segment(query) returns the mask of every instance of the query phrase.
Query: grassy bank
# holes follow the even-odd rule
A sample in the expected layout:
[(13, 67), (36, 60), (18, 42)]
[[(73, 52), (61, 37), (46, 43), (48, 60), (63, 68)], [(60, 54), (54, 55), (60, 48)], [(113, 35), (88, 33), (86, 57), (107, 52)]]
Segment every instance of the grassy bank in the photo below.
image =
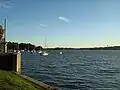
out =
[(6, 71), (0, 70), (0, 90), (4, 90), (2, 89), (7, 90), (49, 90), (47, 89), (46, 89), (43, 87), (35, 84), (29, 81), (24, 79), (13, 72)]

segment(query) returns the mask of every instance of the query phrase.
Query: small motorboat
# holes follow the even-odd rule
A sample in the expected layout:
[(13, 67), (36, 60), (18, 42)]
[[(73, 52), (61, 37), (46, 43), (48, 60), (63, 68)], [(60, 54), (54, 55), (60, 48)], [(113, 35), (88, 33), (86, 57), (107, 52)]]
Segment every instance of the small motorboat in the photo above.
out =
[(42, 54), (43, 56), (47, 56), (49, 54), (47, 52), (43, 52)]
[(62, 52), (59, 53), (62, 54)]

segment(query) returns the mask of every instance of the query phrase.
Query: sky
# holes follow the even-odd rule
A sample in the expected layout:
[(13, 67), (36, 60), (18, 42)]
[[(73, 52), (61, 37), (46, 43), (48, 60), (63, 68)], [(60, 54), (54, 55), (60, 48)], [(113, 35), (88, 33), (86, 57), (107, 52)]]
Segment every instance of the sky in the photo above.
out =
[(111, 46), (116, 46), (120, 45), (120, 0), (0, 0), (0, 24), (4, 24), (3, 23), (5, 17), (7, 20), (7, 41), (17, 42), (22, 43), (20, 42), (31, 43), (35, 45), (40, 45), (44, 47), (45, 40), (45, 36), (46, 38), (47, 47), (75, 47), (73, 48), (82, 47), (90, 47)]

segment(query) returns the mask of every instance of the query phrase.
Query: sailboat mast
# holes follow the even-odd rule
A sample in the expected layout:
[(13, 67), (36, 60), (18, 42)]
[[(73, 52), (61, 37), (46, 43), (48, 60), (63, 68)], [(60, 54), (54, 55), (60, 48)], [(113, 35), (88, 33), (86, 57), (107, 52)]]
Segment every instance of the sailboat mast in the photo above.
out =
[(46, 47), (46, 35), (45, 37), (45, 49)]

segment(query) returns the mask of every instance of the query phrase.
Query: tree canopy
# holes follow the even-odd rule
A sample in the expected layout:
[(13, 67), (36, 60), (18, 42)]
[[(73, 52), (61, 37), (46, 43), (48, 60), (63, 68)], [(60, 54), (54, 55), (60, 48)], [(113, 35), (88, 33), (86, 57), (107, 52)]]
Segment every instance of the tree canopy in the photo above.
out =
[(10, 50), (30, 50), (28, 51), (37, 50), (42, 50), (43, 49), (42, 46), (36, 46), (30, 43), (20, 43), (20, 44), (16, 42), (8, 42), (7, 45), (7, 49)]

